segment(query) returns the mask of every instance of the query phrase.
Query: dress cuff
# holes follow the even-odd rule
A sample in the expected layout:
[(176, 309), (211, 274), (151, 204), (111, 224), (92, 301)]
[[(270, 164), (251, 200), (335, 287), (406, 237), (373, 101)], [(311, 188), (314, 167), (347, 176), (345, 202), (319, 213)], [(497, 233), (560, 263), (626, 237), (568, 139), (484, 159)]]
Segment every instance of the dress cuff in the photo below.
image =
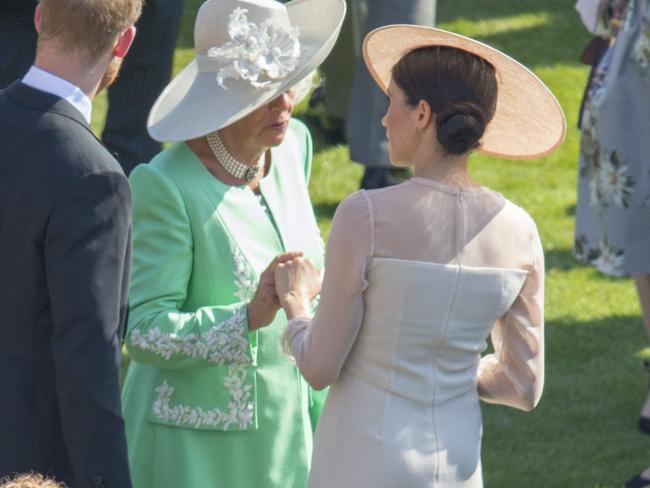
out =
[(293, 353), (291, 348), (291, 344), (295, 336), (308, 328), (313, 318), (302, 314), (288, 321), (286, 329), (282, 337), (282, 350), (285, 355), (293, 357)]

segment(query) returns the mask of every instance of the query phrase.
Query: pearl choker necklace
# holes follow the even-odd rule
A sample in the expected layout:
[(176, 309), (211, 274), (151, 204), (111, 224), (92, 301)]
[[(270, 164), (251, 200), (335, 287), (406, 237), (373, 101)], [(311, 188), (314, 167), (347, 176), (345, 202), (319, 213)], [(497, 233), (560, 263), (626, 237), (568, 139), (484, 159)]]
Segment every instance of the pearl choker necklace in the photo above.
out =
[(265, 162), (265, 152), (263, 152), (254, 166), (250, 166), (243, 163), (238, 160), (230, 154), (224, 145), (217, 131), (207, 134), (206, 138), (210, 149), (221, 165), (229, 174), (238, 179), (244, 179), (250, 183), (259, 173)]

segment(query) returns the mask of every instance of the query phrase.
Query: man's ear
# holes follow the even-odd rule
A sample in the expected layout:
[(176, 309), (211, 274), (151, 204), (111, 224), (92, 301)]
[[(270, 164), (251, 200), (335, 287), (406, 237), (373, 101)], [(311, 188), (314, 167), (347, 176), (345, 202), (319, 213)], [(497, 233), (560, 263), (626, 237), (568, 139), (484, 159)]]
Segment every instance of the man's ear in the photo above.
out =
[(134, 26), (130, 26), (121, 33), (118, 37), (116, 41), (115, 45), (113, 49), (113, 56), (120, 58), (124, 58), (127, 54), (132, 44), (136, 34), (136, 29)]
[(40, 34), (41, 30), (42, 17), (41, 16), (40, 5), (39, 3), (36, 7), (34, 14), (34, 23), (37, 34)]
[(433, 113), (430, 106), (428, 102), (424, 100), (420, 100), (417, 107), (417, 120), (416, 125), (417, 129), (421, 131), (427, 128), (432, 121)]

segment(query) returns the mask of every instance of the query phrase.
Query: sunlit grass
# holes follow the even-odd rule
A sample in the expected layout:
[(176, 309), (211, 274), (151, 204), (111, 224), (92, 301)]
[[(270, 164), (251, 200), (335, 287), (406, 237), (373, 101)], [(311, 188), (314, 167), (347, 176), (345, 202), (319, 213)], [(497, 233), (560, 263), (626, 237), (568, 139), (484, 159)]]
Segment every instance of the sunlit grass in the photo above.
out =
[(475, 38), (490, 35), (512, 32), (545, 25), (551, 21), (552, 17), (547, 11), (533, 13), (526, 13), (512, 16), (492, 18), (476, 21), (461, 17), (457, 18), (452, 21), (438, 23), (438, 27), (443, 29), (461, 33), (466, 36)]

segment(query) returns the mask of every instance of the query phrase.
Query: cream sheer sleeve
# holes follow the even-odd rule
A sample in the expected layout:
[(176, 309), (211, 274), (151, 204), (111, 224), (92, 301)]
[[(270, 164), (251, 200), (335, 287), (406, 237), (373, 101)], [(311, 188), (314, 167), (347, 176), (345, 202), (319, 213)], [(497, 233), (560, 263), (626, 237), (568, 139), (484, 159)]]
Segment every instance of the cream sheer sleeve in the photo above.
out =
[(324, 279), (319, 307), (313, 319), (308, 317), (297, 317), (289, 322), (284, 338), (285, 347), (289, 348), (303, 376), (314, 389), (322, 389), (335, 381), (354, 343), (361, 325), (363, 314), (363, 293), (367, 285), (365, 278), (366, 265), (372, 253), (373, 241), (372, 216), (367, 195), (363, 190), (350, 196), (340, 204), (334, 216), (326, 251)]
[(501, 404), (528, 411), (536, 406), (541, 396), (544, 380), (544, 258), (541, 242), (535, 227), (531, 220), (532, 228), (531, 244), (532, 250), (532, 261), (528, 268), (528, 275), (518, 296), (511, 307), (496, 323), (491, 334), (494, 353), (482, 357), (478, 369), (478, 387), (480, 398), (489, 403)]

